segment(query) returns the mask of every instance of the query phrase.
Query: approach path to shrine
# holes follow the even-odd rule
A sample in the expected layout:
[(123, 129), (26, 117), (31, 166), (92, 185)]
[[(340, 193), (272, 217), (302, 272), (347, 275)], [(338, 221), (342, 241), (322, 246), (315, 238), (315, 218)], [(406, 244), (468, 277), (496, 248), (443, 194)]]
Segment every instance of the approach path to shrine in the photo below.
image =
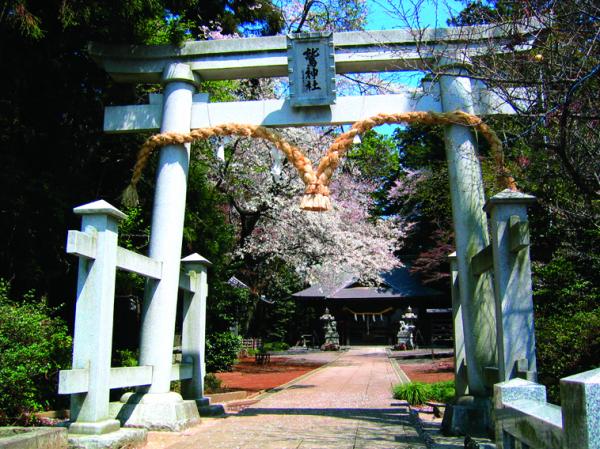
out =
[(190, 449), (194, 448), (228, 449), (281, 449), (285, 448), (306, 449), (350, 449), (354, 448), (375, 449), (391, 448), (406, 449), (426, 449), (425, 445), (419, 437), (409, 418), (407, 408), (392, 398), (391, 387), (399, 381), (382, 347), (362, 347), (349, 350), (332, 363), (274, 394), (268, 396), (239, 413), (221, 418), (204, 418), (201, 424), (178, 434), (168, 442), (164, 439), (164, 444), (158, 444), (161, 437), (158, 432), (151, 432), (148, 448)]

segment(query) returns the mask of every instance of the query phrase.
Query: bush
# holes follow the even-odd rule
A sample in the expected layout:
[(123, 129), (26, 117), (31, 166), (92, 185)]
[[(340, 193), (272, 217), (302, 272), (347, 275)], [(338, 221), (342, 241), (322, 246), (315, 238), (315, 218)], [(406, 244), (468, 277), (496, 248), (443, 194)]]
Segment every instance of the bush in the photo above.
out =
[(138, 366), (139, 352), (138, 350), (122, 349), (117, 349), (113, 358), (112, 366), (123, 367), (133, 367)]
[(447, 403), (451, 401), (455, 396), (455, 385), (454, 381), (443, 381), (429, 384), (429, 389), (428, 400), (443, 403)]
[(229, 332), (221, 332), (209, 336), (206, 341), (206, 366), (207, 372), (229, 371), (233, 365), (237, 360), (237, 356), (242, 347), (242, 341), (240, 336), (236, 336)]
[(55, 310), (48, 307), (44, 300), (37, 300), (31, 292), (25, 295), (19, 303), (9, 299), (9, 284), (0, 278), (0, 424), (26, 423), (31, 412), (41, 411), (49, 408), (57, 398), (56, 375), (59, 370), (69, 366), (71, 351), (71, 338), (66, 325), (63, 320), (54, 316)]
[(223, 389), (222, 382), (216, 375), (212, 373), (207, 373), (204, 378), (204, 387), (205, 393), (209, 394), (214, 393), (220, 393)]
[(427, 388), (426, 384), (419, 382), (412, 382), (405, 384), (401, 384), (394, 386), (393, 391), (393, 397), (396, 399), (403, 400), (407, 401), (410, 405), (417, 405), (422, 404), (428, 399), (426, 394)]
[(447, 381), (443, 382), (438, 382), (430, 384), (426, 384), (421, 382), (412, 382), (405, 384), (400, 384), (393, 387), (393, 398), (406, 401), (411, 405), (419, 405), (424, 403), (427, 401), (433, 401), (443, 403), (448, 403), (455, 396), (454, 381)]
[(284, 351), (288, 349), (289, 349), (289, 345), (284, 342), (278, 341), (276, 342), (269, 342), (264, 344), (261, 349), (265, 352), (273, 352)]

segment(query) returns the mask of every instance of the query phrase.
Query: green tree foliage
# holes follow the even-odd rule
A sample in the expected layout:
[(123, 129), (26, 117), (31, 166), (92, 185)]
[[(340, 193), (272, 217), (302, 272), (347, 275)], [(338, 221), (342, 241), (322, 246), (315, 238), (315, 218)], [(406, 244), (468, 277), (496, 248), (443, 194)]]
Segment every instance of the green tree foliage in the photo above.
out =
[(77, 264), (64, 254), (65, 230), (79, 228), (79, 221), (69, 211), (75, 206), (103, 198), (118, 206), (120, 195), (128, 180), (137, 150), (144, 136), (106, 136), (102, 130), (104, 107), (113, 104), (135, 104), (141, 102), (148, 89), (116, 84), (87, 56), (85, 49), (89, 40), (110, 43), (146, 44), (176, 43), (188, 38), (205, 38), (207, 29), (230, 33), (248, 29), (254, 34), (273, 34), (280, 28), (279, 12), (268, 0), (242, 1), (213, 0), (209, 1), (129, 0), (121, 2), (82, 1), (50, 2), (39, 0), (4, 0), (0, 7), (0, 59), (2, 63), (0, 102), (0, 164), (0, 200), (3, 210), (0, 230), (5, 237), (0, 244), (0, 275), (10, 279), (16, 292), (24, 292), (33, 287), (47, 294), (51, 304), (62, 298), (73, 298)]
[(400, 252), (401, 259), (411, 262), (414, 269), (420, 273), (426, 282), (432, 282), (438, 287), (444, 288), (448, 270), (446, 259), (453, 235), (447, 170), (442, 133), (442, 128), (438, 127), (433, 128), (416, 125), (396, 129), (393, 138), (398, 161), (395, 170), (390, 171), (376, 194), (377, 202), (377, 215), (397, 215), (402, 217), (408, 222), (412, 224)]
[(259, 271), (259, 279), (263, 280), (260, 290), (264, 298), (257, 305), (257, 309), (253, 315), (250, 325), (250, 334), (257, 337), (262, 337), (264, 341), (285, 341), (293, 345), (298, 339), (300, 334), (307, 331), (309, 327), (302, 327), (306, 325), (302, 317), (304, 312), (290, 295), (302, 289), (303, 284), (293, 268), (278, 259), (269, 263), (261, 264)]
[(542, 383), (549, 386), (549, 396), (554, 402), (559, 402), (559, 381), (562, 377), (589, 369), (597, 367), (600, 361), (597, 356), (600, 352), (600, 287), (581, 265), (581, 261), (561, 255), (556, 255), (550, 262), (535, 264), (534, 291), (536, 318), (536, 340), (539, 360), (539, 378)]
[(56, 393), (55, 384), (58, 370), (68, 366), (71, 353), (71, 341), (66, 324), (54, 315), (56, 311), (48, 306), (44, 299), (36, 299), (34, 292), (29, 292), (19, 302), (9, 298), (9, 284), (0, 278), (0, 424), (12, 424), (29, 420), (26, 414), (47, 409), (56, 402)]
[(360, 144), (354, 144), (348, 152), (346, 156), (346, 160), (343, 165), (343, 169), (355, 174), (354, 166), (358, 168), (358, 175), (372, 181), (378, 185), (398, 173), (400, 169), (398, 153), (394, 140), (390, 137), (371, 130), (360, 136)]

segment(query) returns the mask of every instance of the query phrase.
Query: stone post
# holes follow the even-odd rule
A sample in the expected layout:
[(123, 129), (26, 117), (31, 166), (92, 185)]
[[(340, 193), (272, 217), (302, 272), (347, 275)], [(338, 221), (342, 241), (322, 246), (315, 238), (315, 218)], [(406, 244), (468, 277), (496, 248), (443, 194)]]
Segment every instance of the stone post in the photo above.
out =
[(467, 377), (465, 353), (463, 321), (462, 316), (462, 308), (460, 302), (460, 297), (458, 281), (458, 270), (455, 252), (448, 256), (451, 272), (451, 292), (453, 316), (454, 344), (454, 354), (455, 388), (456, 396), (465, 396), (468, 392), (468, 381)]
[(182, 382), (182, 394), (185, 399), (195, 400), (198, 406), (208, 406), (208, 399), (204, 397), (205, 353), (206, 309), (206, 303), (208, 290), (207, 277), (207, 267), (212, 264), (207, 259), (195, 253), (182, 260), (184, 275), (188, 275), (195, 293), (184, 293), (182, 339), (182, 363), (193, 363), (193, 378)]
[(600, 368), (561, 379), (560, 383), (563, 427), (564, 433), (564, 448), (600, 449)]
[(88, 370), (88, 389), (86, 393), (71, 394), (71, 418), (70, 433), (81, 434), (102, 434), (119, 430), (120, 426), (119, 421), (109, 417), (109, 393), (112, 341), (114, 299), (117, 257), (118, 223), (126, 215), (103, 200), (76, 207), (74, 213), (82, 216), (81, 230), (89, 236), (95, 244), (95, 259), (80, 257), (79, 262), (76, 308), (73, 345), (73, 369)]
[[(449, 173), (453, 220), (454, 224), (460, 300), (461, 305), (464, 330), (464, 341), (469, 394), (480, 397), (489, 397), (484, 377), (484, 368), (496, 365), (496, 344), (494, 302), (491, 277), (488, 273), (475, 277), (471, 268), (471, 258), (489, 244), (486, 215), (483, 210), (484, 202), (484, 194), (481, 170), (476, 148), (476, 143), (472, 130), (464, 126), (452, 125), (446, 127), (444, 132)], [(440, 77), (440, 94), (443, 108), (446, 112), (458, 110), (473, 113), (471, 85), (464, 69), (451, 69), (445, 71), (453, 70), (456, 75), (445, 75)]]
[(529, 236), (527, 210), (527, 206), (536, 200), (533, 196), (511, 191), (507, 189), (489, 199), (484, 209), (490, 214), (494, 281), (499, 379), (500, 383), (516, 377), (524, 377), (532, 381), (536, 380), (536, 365), (531, 270), (529, 250)]
[[(511, 423), (514, 427), (514, 414), (505, 409), (505, 404), (510, 402), (528, 400), (533, 401), (533, 408), (540, 410), (544, 408), (546, 404), (546, 390), (545, 386), (523, 379), (511, 379), (513, 380), (498, 383), (494, 385), (494, 423), (495, 443), (498, 449), (516, 449), (516, 444), (521, 444), (515, 438), (505, 431), (506, 424)], [(530, 425), (531, 428), (535, 434), (538, 426)]]

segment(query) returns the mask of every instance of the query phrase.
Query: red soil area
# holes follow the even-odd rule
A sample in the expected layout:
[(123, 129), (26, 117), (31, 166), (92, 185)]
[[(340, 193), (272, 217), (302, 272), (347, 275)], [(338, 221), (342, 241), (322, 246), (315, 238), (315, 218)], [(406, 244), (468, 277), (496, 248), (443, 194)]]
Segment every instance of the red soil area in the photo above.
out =
[(454, 369), (453, 358), (441, 358), (433, 361), (429, 360), (421, 360), (417, 363), (403, 363), (399, 360), (400, 367), (412, 381), (431, 383), (442, 381), (454, 380)]
[(255, 363), (254, 358), (249, 358), (241, 359), (233, 368), (233, 372), (227, 372), (217, 373), (216, 375), (223, 383), (223, 387), (231, 391), (235, 390), (256, 391), (264, 390), (277, 387), (286, 383), (304, 374), (313, 370), (322, 365), (321, 363), (305, 362), (307, 363), (299, 363), (288, 359), (272, 357), (270, 364), (258, 365)]

